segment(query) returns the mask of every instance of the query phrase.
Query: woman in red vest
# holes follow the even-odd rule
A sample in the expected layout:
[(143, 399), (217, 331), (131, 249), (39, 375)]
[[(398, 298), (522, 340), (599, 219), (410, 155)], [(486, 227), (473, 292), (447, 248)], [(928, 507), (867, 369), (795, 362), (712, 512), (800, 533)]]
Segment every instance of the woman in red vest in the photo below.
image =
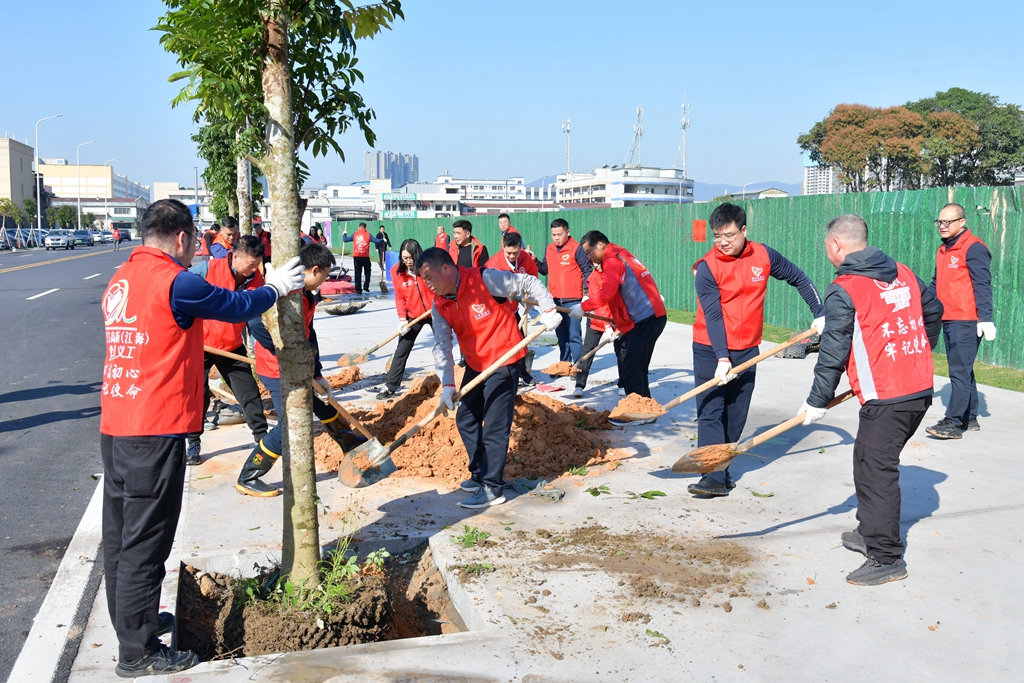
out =
[(377, 395), (377, 399), (382, 400), (394, 397), (401, 384), (409, 356), (419, 334), (426, 325), (431, 325), (430, 317), (412, 326), (411, 321), (430, 310), (433, 303), (434, 293), (415, 272), (415, 263), (423, 252), (419, 244), (415, 239), (407, 239), (400, 246), (400, 262), (391, 268), (395, 299), (396, 310), (399, 320), (399, 341), (387, 375), (384, 389)]
[(916, 431), (933, 400), (933, 347), (937, 343), (944, 307), (910, 269), (868, 244), (868, 226), (862, 218), (848, 213), (829, 222), (824, 240), (827, 259), (837, 268), (837, 277), (825, 292), (825, 324), (810, 394), (800, 409), (806, 426), (822, 418), (844, 371), (862, 406), (853, 451), (854, 483), (858, 505), (858, 529), (841, 534), (842, 545), (867, 557), (863, 565), (846, 577), (854, 585), (874, 586), (907, 577), (900, 534), (901, 496), (899, 482), (899, 462), (902, 449)]
[(173, 630), (173, 617), (158, 615), (164, 564), (169, 556), (182, 501), (185, 466), (185, 435), (202, 427), (203, 367), (203, 319), (236, 323), (261, 314), (303, 280), (297, 259), (267, 277), (267, 286), (245, 291), (218, 288), (187, 269), (193, 259), (198, 239), (190, 210), (177, 200), (159, 200), (148, 207), (140, 222), (142, 241), (110, 281), (101, 301), (107, 346), (101, 391), (101, 453), (104, 469), (103, 496), (103, 558), (108, 607), (119, 644), (117, 675), (123, 677), (172, 673), (193, 667), (199, 660), (192, 652), (171, 650), (159, 642), (158, 635)]
[[(536, 277), (489, 269), (457, 266), (446, 252), (431, 247), (417, 261), (417, 271), (435, 294), (432, 316), (436, 370), (442, 382), (442, 404), (449, 410), (455, 410), (454, 359), (452, 349), (452, 333), (456, 336), (466, 361), (463, 387), (523, 339), (514, 314), (504, 303), (509, 297), (527, 298), (537, 301), (542, 312), (539, 322), (551, 331), (561, 322), (550, 294)], [(461, 438), (469, 456), (470, 478), (461, 484), (461, 490), (473, 494), (458, 505), (471, 510), (504, 503), (504, 473), (519, 377), (520, 360), (526, 355), (524, 350), (513, 356), (499, 369), (461, 399), (455, 419)]]
[(364, 292), (369, 292), (371, 275), (370, 245), (380, 243), (380, 239), (371, 235), (368, 231), (365, 223), (359, 223), (357, 231), (352, 236), (348, 235), (346, 227), (343, 237), (344, 242), (353, 242), (353, 259), (355, 270), (354, 282), (357, 294)]

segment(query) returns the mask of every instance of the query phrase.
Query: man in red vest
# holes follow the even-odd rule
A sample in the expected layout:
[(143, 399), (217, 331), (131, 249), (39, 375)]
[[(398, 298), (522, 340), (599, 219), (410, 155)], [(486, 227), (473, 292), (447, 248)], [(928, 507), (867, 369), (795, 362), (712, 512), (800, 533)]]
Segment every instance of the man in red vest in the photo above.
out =
[(178, 672), (199, 663), (192, 652), (171, 650), (160, 643), (157, 636), (174, 628), (172, 615), (158, 615), (161, 584), (180, 512), (185, 471), (185, 436), (201, 428), (203, 417), (203, 320), (237, 323), (262, 313), (303, 280), (297, 259), (267, 276), (267, 285), (253, 290), (235, 291), (216, 287), (188, 270), (198, 241), (190, 209), (176, 200), (159, 200), (148, 207), (139, 224), (143, 243), (117, 271), (101, 299), (107, 346), (101, 391), (101, 453), (104, 469), (103, 494), (103, 555), (108, 611), (119, 642), (118, 676), (127, 677)]
[[(435, 294), (432, 311), (436, 371), (442, 382), (442, 403), (449, 410), (455, 410), (454, 360), (452, 350), (452, 332), (456, 335), (466, 361), (463, 387), (524, 339), (514, 314), (505, 303), (511, 297), (536, 300), (542, 313), (539, 322), (551, 331), (561, 322), (551, 296), (536, 277), (491, 269), (457, 266), (446, 252), (433, 247), (423, 252), (417, 263), (417, 271)], [(525, 349), (514, 355), (478, 386), (462, 398), (455, 418), (462, 441), (468, 453), (470, 478), (461, 484), (461, 490), (473, 494), (458, 505), (471, 510), (504, 503), (504, 473), (519, 377), (520, 361), (525, 355)]]
[(263, 257), (264, 263), (270, 262), (272, 257), (272, 242), (270, 233), (263, 229), (262, 222), (255, 222), (253, 225), (253, 233), (262, 243), (264, 247), (264, 253)]
[[(273, 340), (259, 316), (247, 323), (254, 340), (255, 369), (260, 380), (270, 393), (275, 410), (279, 416), (278, 423), (263, 436), (244, 463), (236, 482), (236, 490), (242, 494), (257, 497), (274, 497), (280, 494), (280, 490), (261, 481), (283, 453), (284, 406), (280, 393), (280, 369)], [(305, 335), (313, 349), (315, 361), (314, 379), (322, 386), (328, 384), (322, 375), (318, 343), (313, 323), (316, 306), (314, 293), (327, 280), (336, 258), (326, 246), (314, 242), (301, 246), (299, 256), (303, 269), (302, 294)], [(345, 452), (365, 442), (364, 438), (346, 429), (344, 421), (337, 409), (330, 405), (327, 396), (314, 392), (318, 399), (312, 403), (313, 413), (320, 420), (328, 434)]]
[[(254, 235), (239, 236), (232, 252), (225, 258), (202, 261), (192, 266), (190, 271), (199, 275), (215, 286), (238, 291), (252, 290), (264, 286), (264, 279), (258, 268), (264, 257), (262, 242)], [(251, 366), (245, 362), (210, 353), (204, 353), (204, 416), (208, 410), (212, 396), (209, 386), (209, 370), (215, 366), (237, 400), (256, 443), (267, 433), (267, 424), (259, 389), (253, 376)], [(203, 325), (203, 337), (205, 346), (245, 356), (246, 352), (242, 337), (245, 322), (229, 323), (207, 319)], [(200, 465), (201, 438), (204, 429), (188, 434), (186, 465)]]
[(214, 240), (219, 236), (220, 226), (218, 223), (214, 223), (209, 230), (203, 231), (200, 238), (199, 242), (194, 257), (201, 260), (210, 258), (211, 254), (210, 250)]
[(214, 239), (209, 250), (212, 258), (226, 258), (233, 248), (240, 234), (239, 226), (237, 220), (231, 216), (226, 216), (222, 222), (220, 230)]
[(381, 243), (381, 239), (373, 236), (368, 232), (366, 223), (359, 223), (356, 233), (350, 237), (347, 232), (347, 226), (343, 234), (343, 241), (353, 243), (353, 259), (355, 270), (354, 282), (357, 293), (369, 292), (371, 275), (370, 245)]
[(932, 400), (933, 380), (932, 348), (937, 341), (943, 313), (942, 305), (911, 270), (868, 244), (868, 225), (857, 215), (843, 215), (828, 222), (825, 239), (826, 258), (837, 268), (837, 276), (825, 293), (825, 324), (811, 392), (799, 412), (805, 414), (805, 426), (823, 417), (844, 372), (862, 405), (853, 452), (853, 473), (858, 506), (858, 529), (841, 534), (842, 545), (867, 557), (863, 565), (847, 576), (848, 583), (873, 586), (907, 577), (900, 534), (901, 498), (898, 467), (902, 449), (919, 426)]
[(473, 225), (467, 220), (461, 219), (453, 222), (453, 231), (454, 239), (449, 249), (449, 254), (451, 258), (458, 266), (463, 267), (483, 268), (489, 259), (487, 248), (472, 235)]
[[(560, 218), (552, 221), (550, 228), (553, 241), (547, 246), (545, 258), (542, 262), (547, 269), (549, 290), (557, 305), (567, 309), (580, 303), (586, 291), (586, 282), (592, 269), (592, 264), (583, 248), (571, 236), (568, 222)], [(574, 362), (582, 356), (582, 326), (579, 320), (562, 313), (563, 322), (556, 330), (556, 337), (558, 341), (560, 361)]]
[(498, 222), (499, 228), (503, 237), (510, 233), (518, 233), (518, 231), (511, 223), (510, 216), (506, 213), (500, 213), (498, 217)]
[(964, 431), (980, 431), (977, 417), (978, 397), (974, 366), (981, 340), (995, 341), (997, 331), (993, 321), (993, 300), (990, 268), (991, 254), (987, 246), (967, 228), (964, 208), (960, 204), (951, 203), (944, 206), (935, 222), (942, 241), (937, 253), (935, 274), (929, 288), (943, 304), (943, 336), (948, 362), (951, 391), (944, 418), (925, 432), (939, 439), (960, 439)]
[(122, 239), (120, 229), (115, 227), (112, 232), (112, 240), (114, 243), (114, 251), (119, 250)]
[(443, 226), (439, 225), (437, 229), (434, 246), (448, 252), (450, 240)]
[[(491, 257), (487, 262), (485, 267), (499, 270), (530, 275), (536, 277), (540, 274), (547, 274), (546, 264), (538, 263), (532, 253), (523, 249), (522, 238), (521, 234), (513, 230), (505, 233), (502, 239), (503, 247), (502, 252)], [(520, 369), (520, 380), (526, 386), (536, 386), (536, 381), (528, 370), (527, 365), (532, 364), (533, 356), (533, 350), (527, 352), (528, 358), (523, 359)], [(522, 324), (522, 316), (528, 314), (525, 307), (520, 308), (520, 304), (514, 301), (508, 301), (509, 308), (515, 313), (520, 324)]]
[[(738, 205), (723, 203), (714, 209), (708, 221), (714, 236), (715, 246), (693, 266), (698, 303), (696, 320), (693, 330), (693, 363), (695, 385), (714, 379), (722, 381), (718, 386), (697, 398), (698, 446), (738, 442), (744, 428), (756, 378), (756, 366), (737, 376), (731, 372), (732, 368), (758, 355), (764, 322), (763, 309), (768, 276), (784, 281), (797, 289), (809, 308), (819, 335), (824, 325), (824, 308), (817, 290), (803, 271), (772, 248), (746, 239), (746, 212)], [(708, 496), (726, 496), (735, 485), (727, 469), (706, 475), (687, 489), (691, 494)]]
[[(592, 313), (605, 318), (612, 318), (619, 321), (623, 329), (616, 334), (616, 328), (611, 324), (601, 320), (589, 319), (587, 325), (581, 352), (584, 357), (606, 339), (614, 339), (623, 331), (627, 332), (634, 326), (628, 317), (622, 299), (618, 298), (595, 309)], [(575, 375), (575, 386), (573, 394), (574, 398), (581, 398), (586, 387), (593, 356), (578, 363), (578, 371)], [(600, 266), (594, 266), (592, 271), (588, 278), (588, 291), (597, 292), (603, 288), (603, 273)], [(617, 310), (611, 310), (614, 303)]]

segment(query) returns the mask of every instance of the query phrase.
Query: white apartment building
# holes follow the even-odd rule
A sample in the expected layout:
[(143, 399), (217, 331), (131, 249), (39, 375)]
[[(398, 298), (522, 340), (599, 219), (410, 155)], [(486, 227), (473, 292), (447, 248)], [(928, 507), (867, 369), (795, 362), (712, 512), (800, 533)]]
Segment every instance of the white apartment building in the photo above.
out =
[(204, 187), (200, 187), (198, 191), (192, 187), (182, 187), (179, 182), (159, 181), (155, 181), (152, 187), (152, 201), (154, 202), (166, 199), (175, 199), (187, 205), (195, 204), (197, 195), (200, 203), (208, 203), (209, 195), (207, 191)]
[(558, 174), (555, 186), (555, 201), (569, 208), (575, 205), (596, 205), (615, 208), (692, 202), (694, 181), (683, 177), (682, 170), (651, 167), (617, 166), (598, 168), (590, 173), (576, 173)]
[(805, 152), (803, 156), (804, 166), (804, 172), (802, 184), (802, 195), (830, 194), (843, 193), (844, 189), (837, 172), (834, 168), (819, 165), (811, 159), (809, 153)]
[(40, 159), (40, 172), (43, 177), (43, 184), (51, 187), (57, 197), (142, 198), (149, 202), (151, 198), (150, 186), (132, 180), (123, 175), (115, 173), (112, 166), (108, 165), (83, 164), (78, 166), (68, 163), (67, 159), (57, 158)]
[(399, 188), (406, 184), (419, 182), (419, 166), (418, 157), (414, 154), (395, 153), (388, 151), (365, 151), (364, 156), (364, 179), (368, 181), (390, 179), (392, 188)]
[[(446, 173), (440, 176), (432, 183), (425, 183), (417, 184), (417, 188), (402, 188), (406, 191), (430, 191), (437, 192), (437, 187), (444, 188), (444, 194), (456, 194), (460, 200), (489, 200), (522, 201), (527, 200), (527, 190), (524, 177), (514, 177), (506, 179), (476, 179), (456, 178)], [(418, 186), (435, 186), (433, 190), (422, 189)]]

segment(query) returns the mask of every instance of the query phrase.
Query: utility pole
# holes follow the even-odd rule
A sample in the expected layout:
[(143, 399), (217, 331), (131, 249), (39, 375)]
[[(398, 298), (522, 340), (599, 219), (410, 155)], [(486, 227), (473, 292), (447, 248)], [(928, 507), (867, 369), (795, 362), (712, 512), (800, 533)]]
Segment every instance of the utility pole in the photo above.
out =
[(634, 125), (634, 137), (631, 146), (627, 152), (628, 160), (622, 165), (627, 166), (631, 166), (635, 154), (637, 168), (642, 166), (641, 155), (641, 142), (644, 130), (643, 121), (643, 109), (641, 104), (637, 108), (637, 124)]
[(571, 123), (569, 119), (562, 122), (562, 131), (566, 137), (566, 172), (568, 175), (571, 171), (570, 166), (570, 155), (571, 151), (570, 144), (570, 135)]
[[(41, 232), (42, 228), (41, 223), (41, 209), (42, 205), (41, 188), (41, 172), (39, 166), (39, 154), (38, 156), (39, 145), (38, 136), (39, 124), (44, 121), (57, 118), (62, 117), (62, 113), (40, 119), (35, 123), (35, 147), (34, 151), (35, 157), (35, 172), (36, 176), (35, 180), (36, 188), (37, 222), (37, 231)], [(28, 239), (32, 239), (31, 231)]]
[(80, 160), (80, 148), (85, 145), (96, 143), (96, 140), (80, 143), (76, 149), (76, 162), (77, 184), (77, 226), (78, 230), (81, 230), (81, 193)]
[(201, 208), (199, 203), (198, 184), (198, 167), (194, 165), (195, 178), (194, 189), (194, 193), (196, 209), (196, 215), (197, 225), (201, 227)]
[(687, 130), (690, 125), (690, 120), (688, 116), (688, 110), (690, 105), (685, 101), (685, 92), (684, 95), (684, 102), (681, 106), (681, 127), (682, 131), (680, 147), (680, 151), (682, 164), (679, 192), (679, 203), (682, 204), (683, 185), (687, 177), (686, 156), (686, 134)]
[[(113, 195), (113, 186), (112, 169), (111, 171), (111, 184), (109, 192), (105, 192), (104, 201), (104, 209), (103, 230), (107, 230), (107, 223), (109, 220), (108, 195)], [(119, 160), (120, 157), (115, 157), (104, 162), (104, 167), (108, 166), (109, 163), (115, 160)]]

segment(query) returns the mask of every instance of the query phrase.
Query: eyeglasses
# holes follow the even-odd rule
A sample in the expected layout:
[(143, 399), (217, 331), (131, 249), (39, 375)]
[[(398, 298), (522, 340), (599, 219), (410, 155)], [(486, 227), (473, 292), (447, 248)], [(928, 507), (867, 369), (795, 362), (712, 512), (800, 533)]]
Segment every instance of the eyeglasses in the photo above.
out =
[(411, 257), (402, 256), (401, 261), (404, 263), (408, 264), (412, 264), (416, 261)]
[(934, 223), (936, 227), (940, 228), (944, 228), (948, 227), (954, 223), (958, 221), (965, 220), (964, 216), (959, 218), (950, 220), (935, 220)]
[(197, 245), (201, 243), (201, 238), (198, 232), (190, 232), (183, 230), (180, 232), (190, 235), (195, 243)]
[(740, 235), (740, 231), (734, 231), (736, 232), (725, 233), (713, 234), (713, 238), (715, 242), (730, 242)]

